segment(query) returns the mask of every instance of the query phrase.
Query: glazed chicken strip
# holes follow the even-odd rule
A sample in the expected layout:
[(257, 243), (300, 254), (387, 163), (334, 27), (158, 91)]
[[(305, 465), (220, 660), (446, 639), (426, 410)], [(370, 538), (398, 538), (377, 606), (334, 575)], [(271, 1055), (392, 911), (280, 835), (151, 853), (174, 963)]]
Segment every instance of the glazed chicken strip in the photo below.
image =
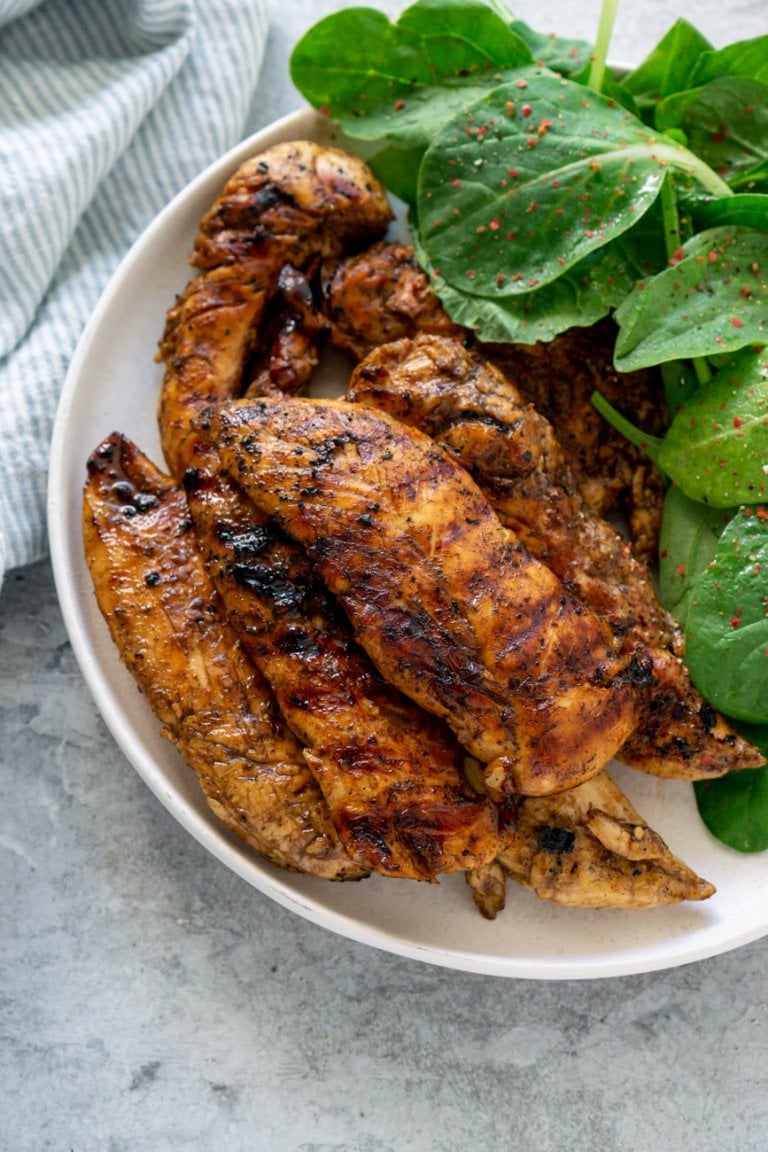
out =
[[(382, 233), (391, 216), (383, 191), (361, 160), (307, 142), (275, 146), (241, 167), (201, 223), (193, 262), (204, 270), (169, 313), (160, 352), (167, 365), (160, 406), (160, 422), (165, 456), (176, 475), (195, 463), (202, 492), (205, 485), (199, 468), (216, 469), (215, 453), (201, 445), (190, 424), (203, 404), (247, 392), (300, 391), (317, 363), (318, 333), (310, 322), (311, 291), (305, 276), (319, 259), (333, 257)], [(355, 843), (357, 856), (371, 861), (379, 871), (425, 878), (490, 857), (498, 844), (492, 836), (496, 814), (461, 782), (455, 766), (456, 752), (435, 734), (434, 764), (427, 756), (427, 722), (410, 712), (411, 729), (393, 705), (387, 722), (382, 705), (389, 691), (382, 684), (374, 701), (364, 700), (364, 683), (355, 684), (351, 669), (345, 669), (350, 696), (346, 717), (348, 738), (353, 708), (381, 712), (378, 748), (363, 740), (364, 722), (356, 734), (356, 746), (343, 745), (344, 730), (332, 741), (331, 702), (335, 703), (337, 722), (343, 720), (339, 668), (333, 668), (328, 643), (324, 652), (328, 680), (315, 686), (315, 707), (302, 716), (296, 692), (284, 694), (281, 701), (299, 729), (311, 737), (322, 754), (312, 759), (313, 768), (335, 803), (334, 814), (348, 844)], [(283, 653), (280, 667), (273, 650), (270, 668), (275, 683), (285, 686), (291, 660), (296, 664), (299, 653)], [(335, 748), (339, 776), (334, 780), (328, 766)], [(406, 766), (421, 782), (406, 787)], [(262, 554), (258, 562), (263, 571), (268, 559)], [(376, 768), (380, 795), (373, 789)], [(345, 798), (343, 772), (351, 794)], [(262, 667), (267, 663), (261, 636)], [(275, 570), (274, 588), (283, 577)], [(305, 653), (304, 680), (309, 661)]]
[(200, 225), (191, 262), (202, 272), (188, 285), (168, 314), (158, 356), (167, 365), (158, 408), (163, 451), (170, 471), (179, 478), (187, 466), (202, 464), (200, 443), (191, 432), (191, 422), (203, 405), (241, 394), (248, 360), (254, 350), (269, 299), (277, 289), (281, 270), (286, 264), (299, 271), (312, 261), (334, 257), (382, 236), (392, 216), (383, 189), (362, 160), (337, 150), (301, 140), (275, 146), (245, 162), (230, 179)]
[(190, 521), (184, 493), (154, 467), (127, 439), (114, 433), (90, 456), (84, 496), (84, 537), (96, 598), (121, 656), (163, 727), (164, 734), (196, 772), (211, 808), (226, 826), (280, 866), (329, 879), (354, 879), (367, 873), (342, 850), (321, 794), (303, 759), (300, 745), (282, 721), (266, 683), (244, 653), (236, 635), (223, 618), (220, 603), (203, 566)]
[(426, 333), (468, 338), (469, 332), (451, 321), (429, 283), (429, 278), (416, 261), (413, 248), (406, 244), (380, 241), (362, 252), (337, 261), (329, 261), (321, 268), (321, 299), (323, 311), (328, 320), (330, 343), (356, 363), (380, 345)]
[(342, 401), (272, 399), (241, 401), (210, 411), (199, 423), (201, 433), (214, 443), (224, 468), (239, 482), (253, 501), (309, 552), (319, 574), (343, 605), (358, 639), (386, 678), (428, 711), (447, 720), (463, 745), (485, 765), (484, 782), (494, 799), (516, 792), (541, 794), (572, 787), (599, 771), (625, 740), (635, 722), (632, 692), (623, 663), (615, 658), (610, 630), (568, 592), (545, 566), (532, 559), (512, 533), (504, 529), (474, 482), (428, 437), (388, 417)]
[(355, 643), (347, 622), (313, 574), (305, 554), (248, 501), (228, 477), (189, 472), (185, 480), (193, 520), (210, 573), (243, 646), (272, 687), (283, 716), (305, 746), (305, 755), (329, 806), (333, 822), (349, 855), (368, 868), (389, 876), (433, 880), (439, 873), (460, 871), (491, 861), (500, 850), (497, 811), (490, 801), (474, 792), (459, 772), (460, 751), (448, 730), (385, 683)]
[(426, 335), (385, 345), (369, 355), (351, 375), (349, 398), (370, 405), (428, 433), (470, 471), (506, 525), (517, 533), (530, 552), (555, 572), (567, 586), (610, 625), (621, 651), (632, 660), (640, 705), (637, 726), (618, 756), (633, 766), (665, 777), (700, 779), (763, 763), (762, 757), (706, 703), (694, 687), (681, 656), (684, 642), (675, 621), (660, 607), (647, 567), (636, 560), (616, 531), (585, 504), (550, 423), (517, 394), (498, 369), (454, 338)]
[(480, 344), (471, 332), (450, 321), (409, 245), (381, 241), (363, 252), (326, 266), (322, 279), (322, 307), (328, 319), (331, 343), (357, 363), (381, 344), (426, 333), (455, 336), (471, 344), (500, 368), (515, 390), (549, 419), (557, 434), (584, 501), (598, 516), (620, 511), (626, 518), (636, 556), (650, 562), (656, 555), (664, 490), (661, 474), (638, 447), (630, 443), (599, 414), (590, 400), (595, 389), (637, 426), (654, 435), (664, 434), (666, 410), (661, 378), (651, 370), (617, 374), (612, 362), (616, 328), (607, 320), (591, 327), (571, 329), (545, 344)]
[(250, 361), (245, 368), (243, 394), (260, 396), (271, 393), (298, 395), (306, 390), (319, 363), (321, 342), (329, 331), (322, 315), (317, 309), (308, 275), (287, 264), (280, 269), (275, 291), (270, 301), (260, 337)]
[(505, 806), (505, 833), (508, 844), (497, 860), (466, 875), (477, 908), (486, 919), (493, 919), (505, 908), (506, 874), (542, 898), (575, 907), (636, 909), (660, 906), (687, 900), (703, 900), (714, 894), (714, 886), (697, 876), (685, 863), (673, 855), (661, 837), (644, 821), (608, 774), (603, 772), (568, 792), (546, 797), (521, 797)]
[(501, 855), (498, 861), (511, 877), (543, 899), (572, 906), (598, 908), (644, 908), (690, 900), (704, 900), (716, 890), (673, 855), (661, 837), (647, 825), (613, 781), (603, 772), (576, 788), (555, 796), (519, 800), (510, 845)]

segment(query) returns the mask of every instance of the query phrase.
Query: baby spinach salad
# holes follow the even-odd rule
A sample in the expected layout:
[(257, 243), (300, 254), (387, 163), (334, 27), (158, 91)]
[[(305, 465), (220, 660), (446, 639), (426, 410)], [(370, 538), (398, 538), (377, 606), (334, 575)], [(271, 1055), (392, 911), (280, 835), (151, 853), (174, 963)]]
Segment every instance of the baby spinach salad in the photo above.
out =
[[(618, 76), (606, 64), (618, 0), (604, 0), (594, 45), (537, 32), (496, 0), (417, 0), (393, 23), (375, 8), (350, 8), (321, 20), (297, 43), (290, 62), (293, 81), (310, 103), (338, 122), (347, 136), (360, 142), (384, 185), (406, 202), (416, 253), (450, 316), (486, 340), (534, 343), (612, 315), (616, 323), (615, 368), (659, 367), (672, 417), (665, 437), (655, 440), (633, 428), (596, 393), (594, 403), (626, 436), (643, 445), (668, 479), (659, 562), (661, 598), (684, 628), (690, 676), (705, 697), (768, 756), (768, 35), (716, 49), (693, 25), (679, 18), (639, 67)], [(714, 836), (746, 853), (768, 848), (768, 767), (695, 785), (699, 812)]]

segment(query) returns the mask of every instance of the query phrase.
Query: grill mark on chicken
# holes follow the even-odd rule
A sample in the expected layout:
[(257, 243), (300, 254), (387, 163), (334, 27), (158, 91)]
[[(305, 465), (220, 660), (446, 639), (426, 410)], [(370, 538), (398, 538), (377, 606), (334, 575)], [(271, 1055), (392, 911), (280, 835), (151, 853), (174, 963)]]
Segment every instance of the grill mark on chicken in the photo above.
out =
[(489, 801), (473, 792), (459, 771), (459, 749), (443, 727), (384, 682), (354, 641), (345, 620), (313, 575), (306, 556), (256, 509), (227, 476), (188, 473), (185, 479), (190, 508), (209, 571), (243, 646), (271, 685), (284, 718), (305, 745), (305, 755), (328, 804), (334, 824), (349, 855), (364, 866), (385, 875), (432, 881), (439, 873), (462, 870), (491, 861), (500, 849), (496, 811)]
[(309, 550), (319, 574), (344, 605), (358, 639), (385, 677), (426, 709), (446, 719), (465, 746), (485, 764), (485, 784), (495, 798), (518, 790), (537, 794), (574, 786), (600, 770), (627, 736), (634, 723), (633, 705), (623, 666), (615, 658), (608, 630), (502, 527), (473, 481), (426, 437), (382, 415), (339, 402), (265, 399), (256, 403), (236, 402), (208, 413), (197, 428), (217, 448), (223, 467), (241, 484), (252, 500)]
[(302, 393), (309, 385), (313, 374), (319, 363), (321, 345), (328, 335), (329, 327), (325, 318), (316, 306), (311, 284), (312, 272), (311, 267), (302, 272), (287, 263), (280, 269), (275, 290), (265, 314), (260, 337), (244, 370), (245, 395), (257, 396), (272, 393), (295, 395)]
[(543, 345), (487, 344), (477, 341), (471, 332), (450, 321), (409, 245), (381, 242), (324, 270), (322, 277), (322, 305), (330, 325), (330, 342), (357, 363), (382, 344), (425, 333), (454, 337), (475, 348), (498, 367), (510, 383), (513, 396), (523, 394), (554, 426), (585, 503), (599, 516), (615, 511), (625, 514), (636, 555), (649, 562), (656, 556), (664, 488), (662, 476), (640, 451), (604, 420), (591, 403), (591, 395), (597, 388), (628, 419), (651, 434), (663, 435), (666, 416), (665, 398), (657, 372), (616, 373), (612, 361), (615, 331), (609, 320), (584, 329), (572, 329)]
[[(160, 412), (164, 444), (178, 476), (188, 461), (216, 465), (215, 455), (192, 434), (191, 422), (204, 406), (242, 391), (299, 391), (309, 378), (326, 321), (315, 313), (307, 281), (326, 249), (323, 229), (335, 230), (337, 221), (329, 218), (317, 228), (312, 202), (335, 182), (334, 195), (347, 196), (344, 248), (369, 240), (387, 211), (380, 190), (355, 158), (334, 159), (327, 149), (315, 168), (306, 151), (315, 145), (282, 145), (257, 161), (262, 184), (249, 199), (242, 186), (229, 202), (221, 198), (205, 218), (198, 237), (195, 262), (203, 271), (170, 311), (160, 353), (167, 365)], [(210, 585), (203, 596), (194, 595), (202, 568), (182, 493), (138, 454), (132, 477), (115, 481), (110, 493), (121, 506), (120, 529), (131, 519), (137, 536), (122, 540), (130, 560), (134, 543), (146, 565), (144, 588), (156, 591), (160, 606), (134, 595), (126, 605), (119, 592), (109, 626), (128, 640), (137, 622), (130, 617), (137, 607), (148, 619), (155, 658), (165, 645), (180, 645), (191, 681), (174, 678), (173, 698), (151, 660), (132, 668), (141, 688), (154, 700), (160, 715), (165, 701), (171, 711), (166, 732), (200, 774), (212, 807), (229, 826), (278, 863), (331, 877), (348, 878), (364, 874), (339, 848), (326, 809), (303, 764), (288, 764), (290, 780), (273, 794), (269, 778), (243, 775), (239, 736), (228, 731), (229, 704), (236, 718), (240, 696), (230, 693), (232, 676), (243, 684), (251, 709), (255, 698), (249, 687), (261, 683), (239, 644), (243, 637), (222, 628), (223, 658), (215, 645), (203, 656), (193, 632), (205, 626), (209, 641), (223, 609)], [(236, 556), (231, 573), (240, 588), (269, 598), (284, 615), (306, 611), (312, 588), (271, 570), (266, 559), (277, 537), (271, 524), (222, 535), (222, 546)], [(435, 862), (434, 836), (400, 784), (389, 786), (393, 817), (416, 856)], [(477, 852), (464, 862), (478, 905), (481, 886), (489, 905), (498, 898), (500, 865), (494, 861), (470, 868), (471, 861), (486, 858)], [(275, 651), (316, 660), (321, 648), (310, 632), (294, 624), (276, 638)], [(370, 845), (369, 853), (391, 851), (385, 839), (389, 824), (360, 813), (355, 838)], [(109, 575), (102, 565), (101, 542), (90, 534), (95, 522), (85, 526), (86, 546), (110, 612)], [(407, 282), (387, 299), (402, 314), (410, 310), (423, 323), (428, 300), (418, 301)], [(347, 756), (344, 770), (369, 774), (384, 767), (366, 751)], [(295, 709), (312, 707), (311, 688), (292, 692)], [(146, 521), (157, 517), (159, 543), (146, 544)], [(189, 566), (175, 546), (165, 547), (177, 534), (191, 550)], [(201, 688), (214, 697), (211, 709), (198, 715)], [(295, 193), (270, 180), (274, 174), (298, 181)], [(358, 517), (361, 526), (372, 528), (378, 504)], [(155, 629), (157, 613), (171, 607), (163, 628)], [(328, 462), (345, 444), (338, 441), (328, 444)], [(287, 745), (299, 748), (285, 727), (279, 729)], [(268, 710), (279, 728), (283, 722), (271, 702)], [(215, 758), (213, 775), (207, 775), (212, 754)], [(302, 267), (284, 263), (294, 257)], [(301, 496), (317, 494), (309, 486)], [(116, 569), (117, 588), (124, 587)]]
[(494, 366), (452, 338), (422, 335), (413, 341), (402, 340), (375, 350), (353, 371), (348, 398), (385, 412), (432, 436), (473, 474), (504, 523), (518, 534), (529, 551), (554, 571), (572, 591), (610, 624), (622, 652), (630, 658), (629, 674), (639, 696), (638, 724), (618, 755), (629, 764), (658, 775), (688, 779), (721, 775), (736, 768), (758, 766), (764, 759), (707, 704), (694, 687), (682, 659), (683, 638), (675, 622), (660, 606), (647, 568), (638, 562), (616, 531), (586, 505), (551, 426), (522, 396), (513, 394), (510, 385)]
[(163, 452), (171, 473), (179, 479), (188, 466), (203, 466), (205, 451), (190, 426), (204, 405), (241, 394), (245, 383), (243, 376), (260, 334), (268, 302), (280, 285), (280, 271), (289, 263), (298, 273), (315, 261), (338, 256), (382, 236), (392, 216), (383, 189), (363, 162), (338, 150), (302, 141), (277, 145), (242, 164), (200, 222), (191, 263), (202, 271), (189, 283), (168, 315), (157, 355), (166, 365), (158, 412)]
[(321, 795), (303, 759), (299, 744), (284, 724), (265, 681), (244, 654), (237, 637), (224, 618), (221, 604), (203, 566), (183, 492), (161, 473), (126, 438), (114, 433), (89, 457), (83, 509), (83, 524), (87, 558), (97, 599), (119, 653), (163, 727), (163, 733), (194, 769), (211, 808), (226, 826), (262, 854), (284, 867), (331, 879), (350, 879), (364, 876), (366, 870), (345, 855)]

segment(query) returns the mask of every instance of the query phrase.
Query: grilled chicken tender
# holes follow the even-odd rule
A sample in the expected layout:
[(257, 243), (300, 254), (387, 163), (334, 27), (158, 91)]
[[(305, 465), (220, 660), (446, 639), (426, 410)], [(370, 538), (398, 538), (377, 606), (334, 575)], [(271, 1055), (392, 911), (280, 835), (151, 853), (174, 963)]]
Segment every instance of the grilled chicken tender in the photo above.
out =
[(298, 395), (306, 390), (319, 363), (321, 345), (328, 332), (327, 323), (316, 307), (308, 269), (306, 275), (287, 263), (280, 270), (275, 291), (268, 306), (259, 340), (245, 369), (243, 394), (259, 396), (271, 393)]
[(247, 500), (241, 490), (227, 476), (189, 473), (185, 479), (190, 509), (209, 571), (243, 647), (271, 685), (284, 718), (305, 746), (304, 754), (328, 804), (334, 824), (349, 855), (366, 867), (389, 876), (431, 880), (440, 873), (464, 870), (491, 861), (500, 850), (497, 811), (488, 799), (475, 794), (460, 772), (458, 747), (447, 729), (384, 682), (352, 638), (348, 623), (314, 576), (305, 554)]
[(200, 224), (191, 263), (201, 270), (169, 311), (158, 352), (166, 367), (158, 411), (163, 451), (170, 471), (178, 478), (187, 466), (203, 463), (200, 443), (191, 432), (191, 421), (204, 405), (241, 394), (248, 360), (256, 344), (269, 300), (277, 288), (281, 269), (288, 264), (298, 271), (313, 261), (337, 256), (381, 237), (392, 216), (383, 189), (362, 160), (337, 150), (302, 141), (277, 145), (245, 162), (235, 173)]
[(585, 504), (550, 423), (520, 396), (493, 365), (454, 338), (422, 335), (414, 341), (402, 340), (375, 350), (353, 371), (348, 398), (384, 411), (432, 436), (473, 474), (505, 525), (514, 530), (531, 553), (555, 572), (569, 589), (609, 623), (622, 653), (633, 659), (634, 679), (640, 706), (637, 726), (618, 756), (635, 767), (666, 777), (697, 779), (721, 775), (736, 768), (759, 766), (764, 759), (705, 702), (693, 685), (682, 658), (683, 640), (675, 621), (660, 606), (647, 567), (636, 560), (616, 531)]
[(163, 726), (163, 732), (196, 772), (211, 808), (229, 829), (280, 866), (329, 879), (352, 879), (365, 875), (365, 869), (345, 855), (317, 786), (302, 757), (300, 745), (282, 721), (267, 685), (243, 652), (237, 637), (223, 618), (221, 606), (203, 566), (190, 521), (184, 493), (154, 467), (127, 438), (113, 434), (90, 456), (84, 496), (83, 523), (86, 552), (97, 600), (121, 656)]
[(381, 242), (326, 269), (322, 278), (322, 305), (329, 321), (331, 342), (356, 363), (381, 344), (422, 334), (451, 335), (470, 343), (500, 368), (526, 401), (531, 402), (554, 426), (585, 503), (600, 516), (619, 511), (626, 517), (636, 556), (650, 562), (656, 556), (664, 491), (662, 476), (646, 456), (604, 420), (591, 403), (592, 393), (597, 389), (634, 424), (651, 434), (663, 435), (666, 417), (665, 400), (658, 374), (650, 371), (617, 373), (612, 364), (615, 329), (609, 320), (585, 329), (571, 329), (544, 345), (484, 344), (449, 319), (409, 245)]
[(713, 885), (697, 876), (683, 861), (673, 855), (661, 837), (644, 821), (608, 774), (603, 772), (568, 792), (546, 797), (518, 798), (509, 802), (504, 813), (507, 845), (497, 860), (466, 874), (476, 907), (486, 919), (495, 919), (506, 904), (506, 875), (544, 899), (574, 907), (635, 909), (655, 907), (688, 900), (704, 900), (716, 892)]
[(427, 275), (416, 262), (411, 245), (381, 241), (359, 254), (324, 264), (321, 270), (321, 306), (329, 324), (329, 338), (333, 346), (343, 352), (355, 363), (383, 344), (422, 333), (467, 337), (467, 331), (451, 321), (431, 286)]
[(673, 855), (661, 837), (643, 820), (605, 771), (576, 788), (555, 796), (522, 799), (518, 802), (510, 844), (498, 861), (511, 877), (543, 899), (577, 907), (637, 909), (675, 903), (684, 900), (704, 900), (715, 892), (713, 885), (697, 876), (686, 864)]
[(216, 447), (223, 465), (259, 507), (308, 550), (320, 576), (341, 602), (360, 642), (384, 676), (423, 707), (448, 721), (463, 745), (485, 765), (484, 784), (495, 799), (514, 792), (541, 794), (574, 786), (600, 770), (626, 738), (635, 722), (632, 692), (622, 663), (615, 658), (610, 630), (567, 591), (547, 567), (532, 559), (512, 533), (504, 529), (472, 479), (427, 437), (386, 416), (338, 401), (269, 399), (254, 402), (240, 401), (209, 412), (198, 428)]
[(650, 435), (663, 436), (667, 425), (667, 408), (660, 373), (650, 369), (619, 373), (612, 364), (617, 328), (612, 320), (606, 319), (591, 327), (570, 329), (549, 342), (532, 345), (508, 344), (478, 344), (478, 350), (495, 364), (525, 400), (531, 403), (557, 430), (557, 436), (585, 503), (597, 515), (619, 514), (625, 519), (636, 557), (650, 564), (657, 557), (664, 493), (664, 478), (640, 447), (633, 444), (603, 418), (592, 403), (592, 395), (597, 390), (634, 425)]

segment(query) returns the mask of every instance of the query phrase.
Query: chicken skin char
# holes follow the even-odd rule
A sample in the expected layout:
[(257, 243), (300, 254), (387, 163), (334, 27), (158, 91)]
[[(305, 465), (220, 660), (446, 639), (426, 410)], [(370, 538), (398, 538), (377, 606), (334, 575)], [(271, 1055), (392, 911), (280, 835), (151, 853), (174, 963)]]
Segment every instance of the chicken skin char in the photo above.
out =
[(533, 344), (483, 344), (469, 331), (451, 321), (414, 256), (411, 245), (383, 241), (327, 267), (321, 279), (321, 305), (330, 326), (330, 341), (356, 364), (382, 344), (426, 334), (456, 337), (474, 348), (497, 366), (524, 400), (532, 404), (557, 430), (558, 439), (587, 506), (600, 516), (615, 512), (625, 516), (636, 556), (648, 562), (656, 558), (664, 488), (661, 474), (642, 452), (604, 420), (590, 400), (596, 389), (633, 423), (650, 434), (662, 435), (666, 424), (666, 405), (659, 375), (650, 371), (616, 373), (612, 363), (615, 329), (609, 319), (587, 328), (573, 328), (549, 342)]
[(386, 679), (453, 728), (462, 744), (485, 764), (485, 786), (497, 799), (516, 791), (540, 794), (573, 786), (599, 771), (623, 742), (634, 724), (634, 700), (625, 665), (615, 657), (610, 632), (504, 529), (471, 478), (428, 438), (391, 419), (342, 402), (268, 399), (257, 402), (240, 401), (211, 411), (197, 424), (202, 435), (215, 445), (223, 467), (244, 487), (251, 499), (309, 551), (318, 573), (344, 606), (358, 639)]
[(713, 885), (699, 877), (670, 851), (663, 839), (650, 828), (607, 774), (603, 772), (578, 787), (552, 797), (522, 798), (512, 819), (514, 834), (497, 861), (508, 874), (540, 898), (564, 905), (598, 908), (647, 908), (689, 900), (707, 900), (715, 891)]
[(350, 879), (365, 876), (365, 869), (345, 855), (334, 829), (325, 803), (302, 756), (300, 745), (285, 725), (265, 681), (245, 655), (203, 567), (183, 491), (156, 469), (128, 439), (115, 434), (102, 443), (89, 458), (83, 512), (86, 553), (97, 600), (122, 658), (163, 726), (163, 733), (196, 772), (211, 807), (227, 827), (280, 866), (330, 879)]
[(618, 755), (627, 763), (658, 775), (684, 779), (699, 779), (723, 774), (736, 768), (756, 767), (764, 762), (760, 754), (709, 706), (694, 687), (682, 658), (683, 638), (674, 620), (661, 607), (647, 567), (638, 561), (614, 528), (587, 506), (551, 426), (518, 392), (495, 366), (451, 336), (423, 335), (377, 348), (356, 367), (351, 378), (348, 398), (388, 414), (430, 435), (471, 472), (504, 523), (516, 532), (530, 552), (545, 564), (612, 629), (620, 652), (634, 660), (634, 681), (639, 701), (638, 722)]
[(179, 479), (187, 466), (203, 465), (202, 446), (192, 431), (192, 420), (205, 404), (241, 394), (244, 373), (260, 337), (269, 302), (280, 286), (281, 271), (289, 264), (297, 272), (316, 261), (342, 255), (383, 235), (392, 215), (383, 189), (364, 162), (339, 150), (304, 141), (280, 144), (246, 161), (230, 179), (200, 225), (191, 262), (201, 270), (169, 310), (159, 348), (159, 357), (166, 365), (158, 412), (163, 452), (171, 473)]
[(349, 855), (364, 866), (389, 876), (431, 880), (441, 873), (463, 870), (492, 861), (501, 849), (497, 812), (489, 800), (474, 793), (460, 772), (460, 750), (445, 728), (385, 683), (353, 640), (349, 626), (313, 573), (306, 556), (271, 523), (227, 476), (192, 473), (185, 478), (192, 517), (210, 573), (244, 648), (270, 684), (284, 718), (305, 746), (304, 753), (329, 807), (333, 822)]
[[(297, 395), (309, 385), (324, 339), (357, 359), (371, 348), (359, 334), (377, 325), (374, 343), (427, 330), (474, 341), (449, 321), (407, 247), (376, 244), (392, 216), (382, 189), (364, 162), (335, 150), (300, 140), (268, 149), (239, 168), (201, 222), (191, 262), (199, 272), (169, 309), (158, 352), (166, 367), (158, 410), (162, 447), (172, 476), (164, 476), (125, 438), (114, 434), (91, 454), (84, 496), (84, 541), (97, 599), (120, 653), (169, 738), (195, 771), (214, 814), (258, 852), (282, 867), (327, 879), (357, 879), (370, 873), (429, 880), (463, 869), (477, 906), (489, 918), (500, 911), (509, 878), (547, 898), (572, 905), (635, 907), (703, 897), (713, 890), (667, 852), (638, 865), (627, 801), (600, 769), (637, 721), (633, 672), (608, 629), (502, 528), (469, 477), (446, 489), (444, 476), (397, 465), (408, 452), (321, 429), (295, 445), (313, 456), (327, 480), (370, 449), (369, 469), (342, 504), (332, 483), (305, 552), (242, 492), (265, 493), (260, 477), (245, 479), (255, 460), (252, 442), (228, 475), (224, 473), (210, 405), (228, 407), (234, 396)], [(477, 774), (442, 721), (400, 694), (400, 673), (443, 702), (443, 714), (490, 754)], [(389, 590), (380, 583), (381, 542), (372, 540), (387, 494), (397, 492), (390, 547)], [(317, 494), (312, 474), (279, 486), (298, 494), (292, 523), (302, 525)], [(357, 607), (367, 630), (370, 654), (360, 650), (345, 614), (318, 577), (327, 576), (342, 605)], [(556, 852), (539, 843), (554, 826), (574, 835), (578, 853)], [(603, 453), (594, 499), (617, 487)], [(472, 572), (468, 557), (490, 541), (489, 563)], [(427, 571), (431, 602), (424, 612), (419, 573)], [(442, 450), (424, 447), (427, 464), (446, 463)], [(400, 653), (387, 664), (391, 636)], [(454, 495), (465, 515), (450, 512)], [(499, 578), (510, 586), (499, 601)]]

